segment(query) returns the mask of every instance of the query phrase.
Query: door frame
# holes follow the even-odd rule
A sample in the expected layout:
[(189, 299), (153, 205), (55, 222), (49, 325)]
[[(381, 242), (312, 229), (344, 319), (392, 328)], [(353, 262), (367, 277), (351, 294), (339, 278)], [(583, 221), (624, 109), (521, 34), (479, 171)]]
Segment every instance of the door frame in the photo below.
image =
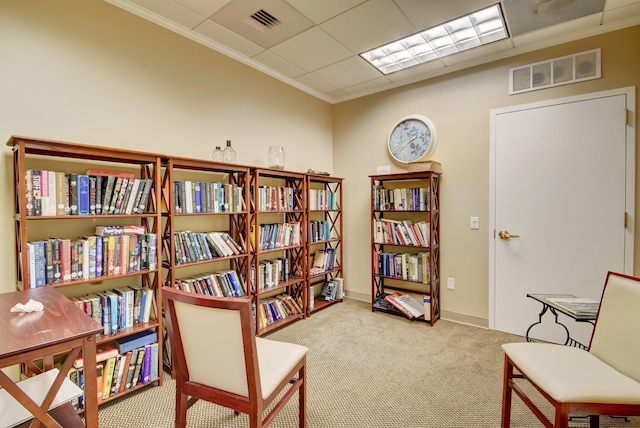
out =
[(624, 274), (633, 275), (634, 265), (635, 192), (636, 144), (635, 110), (636, 106), (635, 97), (635, 86), (616, 89), (530, 103), (495, 109), (490, 110), (490, 181), (489, 212), (489, 310), (489, 329), (495, 329), (496, 262), (495, 258), (496, 244), (495, 204), (496, 200), (496, 119), (498, 115), (508, 113), (569, 103), (585, 101), (599, 98), (622, 95), (626, 95), (627, 115), (626, 138), (626, 162), (625, 197), (626, 213), (628, 221), (625, 231), (625, 239)]

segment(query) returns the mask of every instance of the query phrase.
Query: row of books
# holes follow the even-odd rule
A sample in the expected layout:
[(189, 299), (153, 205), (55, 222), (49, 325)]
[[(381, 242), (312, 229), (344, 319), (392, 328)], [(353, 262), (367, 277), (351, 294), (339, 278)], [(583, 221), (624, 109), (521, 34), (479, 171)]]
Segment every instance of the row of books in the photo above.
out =
[(244, 250), (227, 232), (206, 232), (176, 231), (174, 234), (176, 264), (181, 264), (190, 263), (207, 260), (220, 257), (228, 257), (241, 254), (244, 254)]
[(112, 214), (140, 214), (145, 212), (147, 204), (153, 185), (153, 180), (136, 178), (132, 172), (99, 169), (91, 168), (84, 174), (68, 174), (58, 171), (28, 169), (25, 173), (26, 210), (27, 216), (103, 215)]
[(135, 272), (149, 270), (155, 270), (157, 266), (157, 234), (124, 234), (106, 236), (98, 235), (88, 236), (73, 240), (66, 238), (52, 238), (47, 240), (27, 242), (27, 254), (29, 273), (29, 288), (48, 285), (122, 275)]
[(429, 188), (420, 187), (408, 188), (401, 188), (387, 189), (380, 185), (373, 186), (373, 209), (381, 211), (429, 211), (430, 207), (430, 195)]
[(174, 283), (174, 288), (180, 290), (197, 294), (221, 297), (240, 297), (246, 294), (241, 281), (236, 271), (230, 269), (215, 272), (199, 274), (194, 276), (176, 279)]
[(174, 181), (174, 212), (179, 213), (219, 213), (242, 212), (245, 208), (243, 189), (235, 184), (219, 182), (202, 182), (185, 180), (185, 181)]
[[(295, 192), (294, 188), (289, 187), (259, 186), (257, 194), (257, 207), (258, 211), (291, 211), (296, 209), (295, 200), (296, 202)], [(253, 198), (253, 188), (252, 186), (251, 191)]]
[[(135, 388), (139, 384), (147, 384), (158, 379), (160, 373), (158, 361), (158, 354), (159, 350), (156, 336), (155, 341), (139, 346), (127, 351), (119, 351), (118, 347), (110, 343), (99, 345), (97, 355), (97, 397), (100, 402), (117, 395), (127, 390)], [(69, 373), (69, 378), (81, 388), (84, 389), (84, 368), (81, 364), (80, 367), (73, 367)], [(82, 396), (71, 402), (76, 409), (84, 409), (84, 400)], [(153, 338), (145, 338), (143, 342), (147, 342)]]
[(409, 220), (398, 220), (385, 218), (377, 219), (373, 222), (373, 237), (375, 243), (383, 244), (430, 247), (430, 223), (425, 221), (414, 223)]
[(309, 222), (309, 240), (311, 243), (316, 242), (327, 241), (331, 239), (331, 224), (326, 221), (313, 220)]
[(335, 268), (336, 254), (336, 249), (328, 248), (326, 249), (318, 249), (314, 254), (311, 268), (310, 269), (310, 275), (316, 275), (331, 270)]
[(104, 335), (116, 334), (141, 323), (148, 323), (151, 317), (154, 298), (153, 289), (140, 286), (126, 286), (71, 298), (76, 305), (94, 320), (103, 326)]
[(308, 206), (310, 210), (338, 210), (338, 195), (334, 192), (328, 190), (320, 189), (309, 189), (309, 195)]
[(303, 305), (301, 301), (298, 301), (290, 295), (283, 293), (271, 298), (265, 299), (261, 299), (257, 309), (257, 311), (254, 304), (254, 316), (257, 316), (259, 328), (264, 328), (284, 319), (289, 316), (299, 314), (301, 314)]
[[(268, 287), (277, 287), (281, 282), (285, 282), (289, 280), (289, 260), (285, 257), (275, 259), (267, 260), (261, 260), (258, 266), (257, 285), (260, 290)], [(251, 266), (251, 273), (252, 283), (256, 284), (255, 266)]]
[(292, 246), (300, 245), (301, 241), (301, 233), (300, 222), (291, 222), (287, 223), (265, 224), (259, 225), (258, 236), (258, 248), (262, 250), (282, 248)]
[(373, 263), (373, 272), (377, 275), (382, 275), (399, 279), (423, 283), (428, 283), (430, 278), (429, 252), (420, 252), (416, 254), (404, 253), (374, 252)]

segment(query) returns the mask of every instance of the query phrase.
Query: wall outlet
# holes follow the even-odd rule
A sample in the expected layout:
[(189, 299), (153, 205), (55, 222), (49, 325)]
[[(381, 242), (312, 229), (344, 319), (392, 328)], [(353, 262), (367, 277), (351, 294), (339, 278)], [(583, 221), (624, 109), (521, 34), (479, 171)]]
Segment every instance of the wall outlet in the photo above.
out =
[(455, 278), (448, 277), (447, 284), (447, 288), (452, 290), (455, 289)]

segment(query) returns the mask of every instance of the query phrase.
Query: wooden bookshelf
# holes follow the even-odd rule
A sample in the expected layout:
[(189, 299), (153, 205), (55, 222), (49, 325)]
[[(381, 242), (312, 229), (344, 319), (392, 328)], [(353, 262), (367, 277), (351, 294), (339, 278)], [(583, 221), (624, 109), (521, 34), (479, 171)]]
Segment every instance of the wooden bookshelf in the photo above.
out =
[(385, 293), (391, 294), (397, 291), (419, 297), (418, 302), (423, 305), (422, 296), (427, 296), (430, 300), (425, 311), (425, 316), (411, 319), (425, 321), (432, 325), (440, 318), (440, 275), (439, 186), (440, 174), (433, 172), (412, 172), (399, 174), (371, 175), (371, 228), (372, 232), (371, 247), (372, 273), (372, 311), (387, 312), (403, 316), (398, 310), (381, 307), (375, 300)]
[[(38, 289), (42, 286), (60, 289), (70, 299), (95, 293), (101, 293), (128, 286), (142, 287), (151, 292), (146, 300), (150, 313), (149, 320), (145, 323), (140, 315), (125, 325), (118, 326), (117, 333), (108, 334), (106, 330), (95, 340), (98, 345), (131, 335), (147, 329), (157, 331), (158, 348), (162, 349), (161, 325), (157, 318), (162, 312), (160, 257), (160, 156), (150, 153), (49, 140), (12, 136), (6, 144), (13, 149), (14, 179), (16, 285), (19, 290)], [(78, 215), (71, 215), (71, 180), (77, 176), (87, 176), (86, 184), (98, 180), (86, 173), (91, 168), (97, 168), (132, 178), (131, 184), (123, 190), (118, 213), (104, 213), (96, 207), (96, 200), (101, 200), (97, 186), (89, 188), (90, 193), (77, 203)], [(122, 245), (122, 255), (113, 264), (119, 268), (110, 271), (107, 253), (100, 259), (90, 243), (94, 241), (96, 225), (116, 226), (137, 225), (141, 232), (121, 239), (127, 246)], [(27, 203), (32, 204), (34, 182), (26, 179), (36, 171), (58, 172), (56, 201), (50, 210), (37, 212)], [(53, 241), (52, 249), (60, 239), (60, 255), (52, 253), (51, 260), (31, 257), (29, 251), (35, 241)], [(86, 268), (76, 272), (71, 265), (82, 265), (79, 257), (70, 256), (72, 249), (67, 250), (62, 241), (79, 241), (75, 249), (82, 252)], [(140, 194), (139, 209), (134, 212), (135, 199), (126, 205), (134, 195), (136, 183), (139, 189), (143, 180), (148, 190), (144, 206), (140, 205), (144, 199)], [(55, 275), (45, 274), (45, 283), (35, 267), (35, 262), (60, 265), (60, 271), (52, 267)], [(148, 384), (162, 384), (161, 355), (157, 358), (158, 378)], [(80, 214), (80, 201), (84, 205), (88, 201), (90, 205), (86, 213)], [(104, 326), (107, 321), (92, 311), (93, 318)], [(126, 390), (111, 396), (115, 398), (133, 391)], [(104, 274), (100, 273), (98, 265), (103, 265)]]
[[(307, 289), (306, 183), (305, 174), (280, 170), (260, 168), (251, 168), (250, 229), (250, 285), (256, 311), (256, 334), (261, 335), (295, 321), (306, 317)], [(296, 303), (295, 311), (287, 312), (285, 316), (277, 317), (274, 313), (273, 305), (278, 305), (277, 296), (289, 295)], [(299, 234), (299, 239), (290, 239), (293, 234)]]
[[(342, 197), (343, 193), (342, 188), (343, 182), (342, 178), (321, 175), (306, 174), (307, 198), (307, 250), (309, 271), (308, 286), (307, 315), (343, 301), (344, 289), (344, 279), (343, 256), (344, 252), (342, 208), (343, 204)], [(327, 301), (319, 299), (324, 284), (331, 281), (338, 282), (335, 298)], [(332, 261), (321, 268), (313, 268), (314, 256), (318, 250), (330, 255)]]

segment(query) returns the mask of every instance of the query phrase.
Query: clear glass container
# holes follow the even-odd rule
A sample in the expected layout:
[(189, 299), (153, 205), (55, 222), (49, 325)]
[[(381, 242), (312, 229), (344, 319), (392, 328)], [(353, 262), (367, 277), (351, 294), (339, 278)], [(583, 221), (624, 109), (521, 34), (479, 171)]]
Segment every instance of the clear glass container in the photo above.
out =
[(236, 152), (231, 146), (231, 140), (227, 140), (226, 145), (226, 146), (223, 150), (223, 158), (224, 162), (229, 163), (235, 163), (236, 161)]
[(213, 152), (212, 157), (213, 160), (219, 162), (224, 162), (224, 157), (222, 149), (221, 150), (220, 146), (216, 146)]
[(268, 157), (268, 162), (267, 164), (269, 168), (283, 170), (285, 162), (285, 154), (283, 146), (269, 146)]

